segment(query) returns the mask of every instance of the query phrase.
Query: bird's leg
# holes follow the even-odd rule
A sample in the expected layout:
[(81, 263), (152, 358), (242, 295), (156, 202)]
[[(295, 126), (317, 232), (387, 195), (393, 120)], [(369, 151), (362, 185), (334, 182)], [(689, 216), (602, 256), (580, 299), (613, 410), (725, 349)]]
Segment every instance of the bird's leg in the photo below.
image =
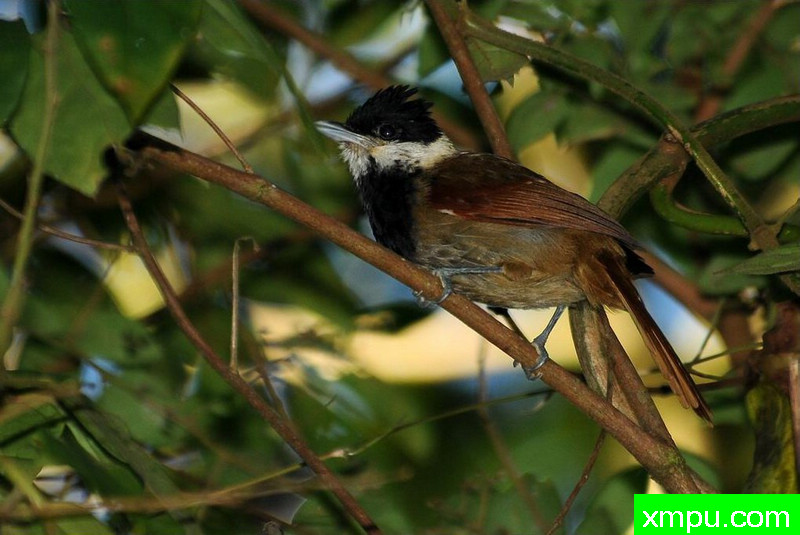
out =
[(558, 320), (565, 310), (566, 306), (560, 304), (556, 309), (552, 317), (543, 331), (531, 341), (539, 356), (533, 366), (523, 366), (523, 370), (529, 380), (537, 380), (540, 376), (539, 370), (549, 359), (549, 355), (545, 347), (545, 344), (551, 332)]
[(437, 275), (441, 282), (443, 289), (442, 295), (433, 301), (429, 301), (422, 296), (420, 292), (413, 292), (420, 306), (428, 306), (439, 305), (453, 293), (452, 286), (450, 278), (453, 276), (464, 275), (485, 274), (503, 272), (503, 267), (499, 266), (477, 266), (475, 267), (452, 267), (436, 268), (432, 269), (433, 273)]

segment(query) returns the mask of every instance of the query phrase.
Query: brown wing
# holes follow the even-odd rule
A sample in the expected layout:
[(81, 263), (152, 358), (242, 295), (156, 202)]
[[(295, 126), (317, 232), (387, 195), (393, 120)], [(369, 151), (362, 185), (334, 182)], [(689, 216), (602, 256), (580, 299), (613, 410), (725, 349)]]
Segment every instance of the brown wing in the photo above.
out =
[(639, 248), (635, 239), (616, 221), (596, 206), (580, 196), (557, 186), (538, 174), (509, 160), (490, 154), (464, 153), (441, 162), (434, 171), (435, 180), (431, 184), (429, 197), (432, 208), (468, 219), (519, 226), (534, 226), (543, 225), (594, 232), (612, 237), (632, 248)]

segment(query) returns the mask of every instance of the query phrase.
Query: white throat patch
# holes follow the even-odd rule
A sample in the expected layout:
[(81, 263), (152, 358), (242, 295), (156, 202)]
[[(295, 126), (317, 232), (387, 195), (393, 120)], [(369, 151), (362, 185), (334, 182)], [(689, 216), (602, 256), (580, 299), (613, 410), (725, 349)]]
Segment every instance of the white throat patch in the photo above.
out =
[(419, 168), (430, 168), (443, 159), (454, 155), (458, 153), (452, 143), (446, 136), (442, 136), (429, 144), (418, 142), (392, 142), (384, 143), (378, 142), (374, 145), (366, 147), (352, 143), (339, 143), (343, 159), (347, 164), (353, 177), (357, 182), (369, 169), (370, 159), (374, 160), (379, 170), (400, 166), (408, 169)]

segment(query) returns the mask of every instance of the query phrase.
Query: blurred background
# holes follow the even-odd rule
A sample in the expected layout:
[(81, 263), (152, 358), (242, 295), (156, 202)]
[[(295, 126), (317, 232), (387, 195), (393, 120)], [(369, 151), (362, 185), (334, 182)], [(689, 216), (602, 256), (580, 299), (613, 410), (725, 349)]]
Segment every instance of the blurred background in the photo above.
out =
[[(369, 234), (348, 174), (335, 146), (312, 128), (316, 119), (340, 120), (382, 85), (408, 82), (434, 103), (447, 133), (466, 150), (490, 150), (448, 51), (423, 2), (202, 0), (179, 2), (62, 0), (54, 9), (43, 1), (0, 0), (0, 255), (0, 295), (6, 295), (1, 348), (5, 370), (0, 411), (0, 533), (332, 533), (355, 532), (332, 500), (273, 431), (207, 364), (179, 331), (141, 260), (125, 246), (130, 242), (102, 156), (108, 146), (121, 143), (137, 128), (239, 169), (239, 163), (205, 119), (169, 89), (173, 83), (229, 137), (256, 173), (313, 206)], [(509, 358), (441, 309), (420, 307), (408, 288), (287, 219), (218, 186), (155, 168), (127, 184), (145, 235), (192, 321), (221, 356), (230, 356), (233, 274), (239, 279), (239, 373), (289, 417), (386, 533), (547, 533), (595, 451), (600, 456), (556, 533), (631, 533), (633, 493), (658, 491), (638, 464), (611, 438), (598, 444), (599, 427), (540, 382), (529, 382)], [(688, 2), (675, 0), (505, 1), (470, 1), (474, 14), (620, 75), (691, 125), (750, 104), (786, 96), (796, 117), (800, 70), (800, 3), (791, 1)], [(613, 312), (611, 325), (652, 389), (668, 427), (694, 468), (723, 492), (752, 491), (755, 439), (760, 427), (753, 427), (746, 400), (743, 367), (775, 320), (776, 304), (793, 297), (776, 275), (800, 270), (791, 248), (747, 270), (748, 236), (704, 230), (669, 218), (645, 196), (628, 208), (621, 221), (651, 252), (682, 276), (667, 290), (649, 279), (638, 284), (648, 308), (696, 376), (715, 412), (715, 427), (705, 425), (666, 392), (628, 315)], [(630, 104), (602, 86), (473, 39), (468, 42), (521, 163), (595, 202), (615, 180), (657, 144), (662, 132)], [(798, 126), (783, 120), (708, 148), (764, 219), (797, 225), (800, 166)], [(695, 212), (731, 215), (700, 172), (690, 164), (672, 201)], [(567, 319), (560, 321), (547, 346), (554, 361), (579, 373)], [(541, 331), (552, 311), (514, 311), (514, 318), (531, 337)], [(102, 504), (116, 498), (123, 505), (86, 516), (58, 504)], [(36, 215), (23, 268), (17, 267), (26, 215)], [(674, 296), (676, 285), (699, 295), (692, 310)], [(31, 205), (36, 175), (41, 189)]]

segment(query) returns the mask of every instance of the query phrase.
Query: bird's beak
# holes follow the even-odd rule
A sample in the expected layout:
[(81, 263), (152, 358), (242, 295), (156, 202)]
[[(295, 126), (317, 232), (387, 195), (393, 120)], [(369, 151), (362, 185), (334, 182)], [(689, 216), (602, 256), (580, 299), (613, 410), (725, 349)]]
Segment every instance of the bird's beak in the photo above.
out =
[(322, 134), (339, 143), (353, 144), (363, 148), (369, 148), (375, 145), (370, 138), (353, 132), (348, 129), (341, 123), (328, 121), (317, 121), (315, 124), (316, 127)]

